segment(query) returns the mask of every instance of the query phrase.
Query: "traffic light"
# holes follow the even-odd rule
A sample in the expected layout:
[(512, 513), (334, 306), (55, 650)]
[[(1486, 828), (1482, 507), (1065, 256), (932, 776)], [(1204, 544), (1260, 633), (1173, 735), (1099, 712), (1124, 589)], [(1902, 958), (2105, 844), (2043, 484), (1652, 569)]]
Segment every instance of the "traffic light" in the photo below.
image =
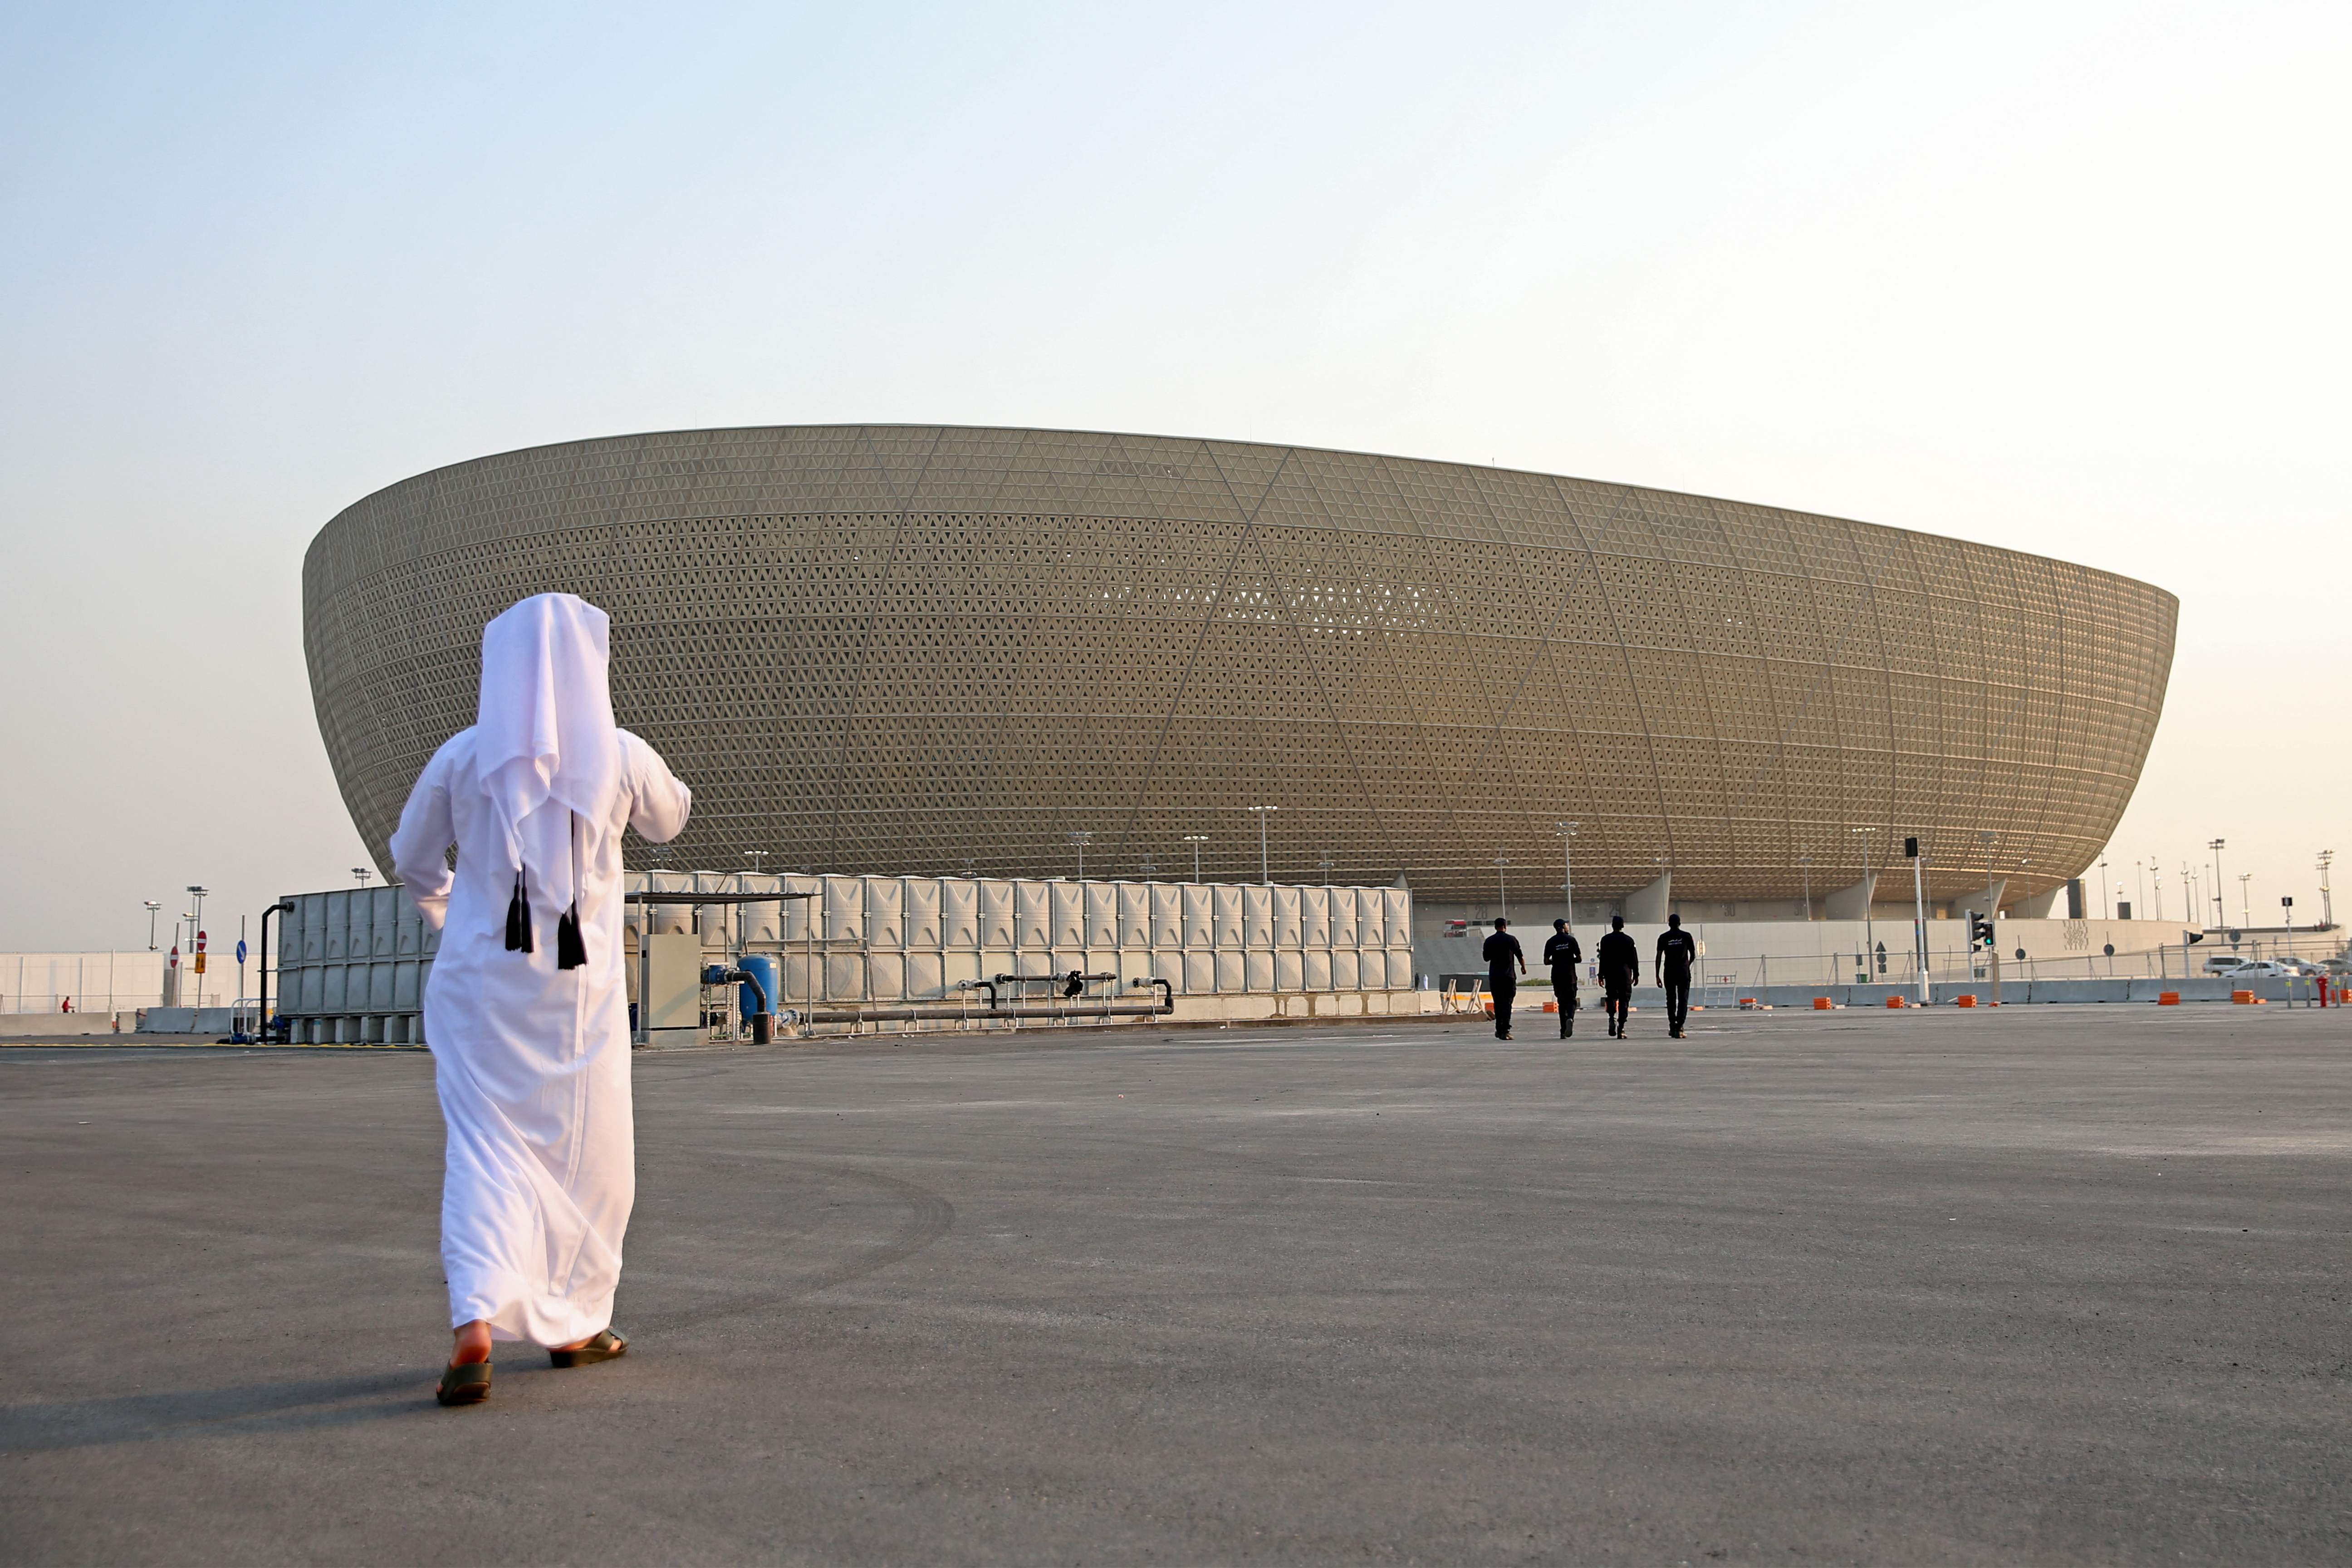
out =
[(1919, 839), (1916, 837), (1906, 837), (1904, 854), (1906, 858), (1917, 859), (1919, 856)]
[(1971, 947), (1979, 947), (1989, 952), (1994, 947), (1994, 926), (1990, 919), (1981, 916), (1975, 910), (1967, 910), (1969, 943)]

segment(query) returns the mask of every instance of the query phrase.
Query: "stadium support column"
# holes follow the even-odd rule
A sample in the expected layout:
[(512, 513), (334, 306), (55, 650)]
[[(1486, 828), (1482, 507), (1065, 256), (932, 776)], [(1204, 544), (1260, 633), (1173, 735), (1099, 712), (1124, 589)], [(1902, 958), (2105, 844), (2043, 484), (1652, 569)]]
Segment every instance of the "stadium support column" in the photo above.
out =
[(1672, 871), (1667, 871), (1652, 883), (1628, 896), (1624, 904), (1625, 918), (1631, 924), (1664, 924), (1670, 910)]
[(1827, 919), (1834, 921), (1859, 921), (1866, 918), (1874, 891), (1876, 873), (1873, 872), (1855, 884), (1828, 894), (1822, 902)]

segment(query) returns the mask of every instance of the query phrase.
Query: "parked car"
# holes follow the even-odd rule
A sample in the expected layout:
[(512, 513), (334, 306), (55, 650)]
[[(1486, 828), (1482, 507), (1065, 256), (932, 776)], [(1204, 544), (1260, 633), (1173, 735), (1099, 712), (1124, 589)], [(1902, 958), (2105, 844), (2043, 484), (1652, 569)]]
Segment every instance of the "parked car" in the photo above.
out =
[(2287, 962), (2275, 960), (2255, 960), (2226, 972), (2231, 979), (2242, 979), (2293, 976), (2300, 973)]
[(2204, 965), (2205, 972), (2210, 975), (2221, 975), (2234, 973), (2252, 962), (2241, 956), (2231, 954), (2216, 954), (2207, 957)]

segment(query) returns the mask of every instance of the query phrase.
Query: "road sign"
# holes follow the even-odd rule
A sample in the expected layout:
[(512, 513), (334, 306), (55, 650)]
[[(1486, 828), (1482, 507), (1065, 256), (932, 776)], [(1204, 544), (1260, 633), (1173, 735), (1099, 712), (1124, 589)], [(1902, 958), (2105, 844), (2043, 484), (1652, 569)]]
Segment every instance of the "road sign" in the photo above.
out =
[(193, 969), (194, 973), (201, 975), (206, 973), (206, 954), (200, 949), (194, 955)]
[(180, 965), (180, 952), (175, 942), (171, 949), (167, 966), (175, 969)]
[(244, 939), (240, 938), (235, 950), (236, 962), (241, 965), (247, 962), (248, 954), (247, 945)]

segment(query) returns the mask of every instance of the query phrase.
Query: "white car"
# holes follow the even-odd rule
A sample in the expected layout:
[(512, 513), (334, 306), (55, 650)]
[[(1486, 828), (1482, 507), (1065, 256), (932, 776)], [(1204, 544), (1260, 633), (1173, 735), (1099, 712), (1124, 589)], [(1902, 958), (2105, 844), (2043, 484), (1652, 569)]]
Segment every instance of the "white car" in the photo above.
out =
[(2226, 972), (2231, 979), (2294, 976), (2299, 972), (2285, 962), (2273, 960), (2256, 960), (2240, 965)]
[(2219, 975), (2233, 973), (2252, 962), (2240, 956), (2226, 954), (2217, 954), (2206, 958), (2203, 970), (2210, 975)]

